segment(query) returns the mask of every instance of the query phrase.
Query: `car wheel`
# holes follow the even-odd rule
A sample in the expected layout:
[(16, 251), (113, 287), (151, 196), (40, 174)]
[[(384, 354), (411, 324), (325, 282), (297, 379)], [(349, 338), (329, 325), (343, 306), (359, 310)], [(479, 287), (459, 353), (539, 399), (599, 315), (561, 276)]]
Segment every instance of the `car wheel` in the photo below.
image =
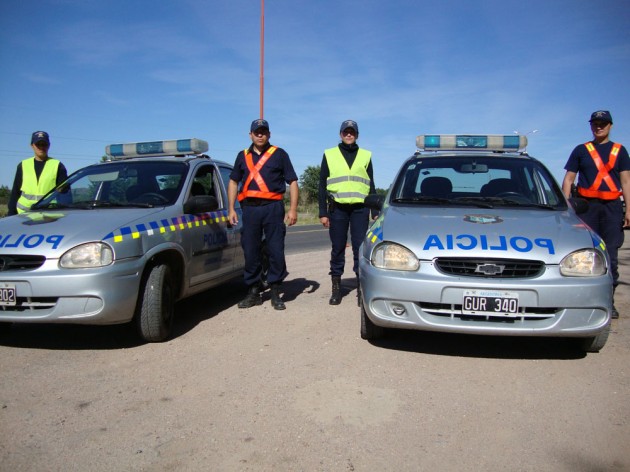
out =
[(581, 345), (582, 349), (586, 352), (599, 352), (603, 348), (606, 343), (610, 333), (611, 327), (610, 322), (597, 336), (581, 339), (580, 340)]
[(142, 297), (138, 315), (138, 327), (141, 337), (148, 342), (158, 342), (166, 340), (170, 336), (172, 328), (174, 315), (174, 298), (170, 270), (169, 266), (161, 264), (151, 268), (142, 290)]
[(376, 325), (369, 319), (366, 312), (362, 301), (360, 301), (361, 319), (361, 328), (360, 333), (362, 339), (370, 340), (374, 340), (383, 337), (384, 333), (384, 328)]

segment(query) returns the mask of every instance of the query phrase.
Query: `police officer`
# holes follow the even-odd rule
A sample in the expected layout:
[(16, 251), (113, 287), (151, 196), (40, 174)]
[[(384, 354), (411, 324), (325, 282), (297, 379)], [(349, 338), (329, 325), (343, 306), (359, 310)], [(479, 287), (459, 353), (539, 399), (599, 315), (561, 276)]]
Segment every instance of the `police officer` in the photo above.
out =
[[(614, 288), (618, 286), (618, 250), (623, 243), (624, 237), (623, 226), (630, 227), (630, 206), (623, 215), (620, 196), (623, 196), (626, 203), (630, 202), (630, 159), (626, 148), (620, 144), (612, 142), (609, 137), (613, 122), (610, 112), (606, 110), (592, 112), (589, 122), (593, 136), (593, 140), (577, 146), (572, 152), (565, 166), (566, 173), (562, 185), (563, 192), (568, 199), (571, 193), (571, 187), (578, 175), (577, 193), (589, 202), (587, 212), (580, 215), (581, 219), (593, 229), (604, 240), (610, 257)], [(619, 314), (613, 303), (612, 318), (618, 318)]]
[[(248, 288), (247, 296), (238, 304), (239, 308), (248, 308), (263, 303), (260, 293), (261, 261), (261, 250), (263, 234), (266, 242), (269, 262), (267, 281), (271, 289), (271, 303), (275, 310), (284, 310), (286, 306), (280, 296), (280, 285), (287, 275), (284, 248), (286, 229), (285, 223), (291, 226), (297, 222), (298, 189), (298, 179), (288, 155), (283, 149), (269, 144), (270, 134), (268, 121), (261, 119), (253, 121), (250, 127), (251, 146), (237, 155), (228, 186), (229, 219), (232, 225), (238, 224), (238, 216), (235, 210), (235, 204), (237, 197), (242, 209), (243, 227), (241, 240), (245, 258), (244, 280)], [(290, 208), (285, 217), (283, 197), (286, 190), (286, 183), (290, 186)]]
[[(364, 205), (365, 197), (371, 193), (376, 193), (370, 151), (360, 148), (356, 142), (359, 135), (358, 124), (352, 120), (346, 120), (341, 124), (340, 131), (341, 142), (335, 147), (325, 150), (320, 169), (319, 196), (319, 218), (324, 227), (329, 228), (329, 234), (332, 245), (330, 265), (330, 272), (332, 283), (332, 292), (329, 305), (339, 305), (341, 301), (341, 277), (344, 271), (347, 236), (349, 228), (354, 260), (353, 267), (357, 280), (358, 288), (358, 267), (359, 247), (367, 231), (369, 222), (369, 211)], [(358, 289), (356, 296), (360, 296)]]
[(8, 215), (13, 215), (27, 211), (35, 203), (51, 190), (67, 179), (67, 170), (61, 162), (48, 156), (48, 151), (50, 147), (50, 141), (48, 133), (43, 131), (37, 131), (32, 134), (31, 145), (34, 152), (34, 156), (21, 162), (17, 167), (11, 194), (8, 203)]

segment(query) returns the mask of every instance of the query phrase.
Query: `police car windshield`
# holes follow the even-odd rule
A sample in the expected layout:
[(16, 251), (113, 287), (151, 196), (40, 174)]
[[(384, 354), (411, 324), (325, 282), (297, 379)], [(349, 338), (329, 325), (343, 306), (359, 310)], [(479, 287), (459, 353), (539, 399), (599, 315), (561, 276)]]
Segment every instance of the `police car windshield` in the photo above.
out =
[(538, 207), (549, 209), (566, 210), (566, 202), (557, 183), (545, 167), (538, 161), (532, 158), (512, 155), (486, 155), (472, 154), (445, 156), (433, 154), (428, 156), (417, 155), (407, 161), (397, 176), (391, 196), (391, 203), (396, 204), (471, 206), (485, 208), (504, 207), (527, 208)]
[(171, 205), (175, 203), (181, 191), (189, 166), (184, 162), (175, 162), (144, 159), (140, 161), (119, 161), (105, 163), (84, 168), (71, 175), (66, 182), (52, 191), (33, 207), (33, 209), (62, 208), (89, 209), (94, 208), (146, 208)]

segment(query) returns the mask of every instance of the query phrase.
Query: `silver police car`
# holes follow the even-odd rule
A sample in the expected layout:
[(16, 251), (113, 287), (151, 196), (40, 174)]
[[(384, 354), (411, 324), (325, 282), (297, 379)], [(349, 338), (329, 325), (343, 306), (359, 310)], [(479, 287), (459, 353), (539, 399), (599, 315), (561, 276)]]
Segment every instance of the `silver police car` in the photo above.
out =
[(384, 334), (384, 327), (487, 335), (573, 337), (586, 352), (596, 352), (605, 345), (610, 331), (612, 303), (612, 280), (604, 242), (577, 217), (587, 203), (583, 200), (566, 200), (555, 180), (543, 164), (526, 153), (527, 137), (514, 135), (422, 135), (416, 139), (418, 151), (404, 163), (385, 197), (369, 196), (365, 204), (380, 211), (379, 217), (370, 228), (361, 247), (360, 274), (361, 337), (374, 340)]
[(135, 322), (142, 338), (148, 342), (163, 341), (171, 335), (176, 301), (207, 289), (243, 273), (244, 259), (240, 243), (241, 225), (232, 226), (227, 219), (227, 184), (232, 166), (205, 156), (208, 143), (198, 139), (175, 140), (111, 145), (106, 148), (110, 161), (84, 168), (71, 175), (66, 182), (48, 194), (27, 212), (0, 220), (0, 325), (6, 330), (13, 323), (71, 323), (101, 325)]

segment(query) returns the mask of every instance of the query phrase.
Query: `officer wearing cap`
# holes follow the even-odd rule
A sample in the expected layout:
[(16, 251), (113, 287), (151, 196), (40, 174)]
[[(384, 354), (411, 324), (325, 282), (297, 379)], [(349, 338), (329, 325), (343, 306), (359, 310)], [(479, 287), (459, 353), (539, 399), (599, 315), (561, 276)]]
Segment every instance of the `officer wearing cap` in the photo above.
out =
[[(297, 221), (298, 189), (298, 179), (288, 155), (283, 149), (269, 144), (270, 134), (268, 121), (261, 119), (252, 121), (249, 134), (252, 142), (250, 147), (238, 153), (228, 186), (229, 219), (232, 225), (238, 224), (238, 217), (235, 208), (237, 198), (242, 208), (243, 227), (241, 243), (244, 251), (245, 263), (244, 280), (248, 288), (247, 296), (238, 304), (239, 308), (248, 308), (262, 303), (260, 280), (262, 270), (261, 253), (263, 234), (265, 239), (269, 258), (269, 269), (267, 275), (267, 282), (271, 289), (271, 302), (274, 309), (283, 311), (286, 307), (280, 296), (280, 285), (287, 275), (284, 249), (286, 225), (294, 225)], [(290, 191), (290, 208), (285, 217), (283, 197), (288, 183)]]
[(329, 305), (339, 305), (341, 301), (341, 277), (344, 271), (347, 237), (349, 229), (353, 253), (353, 269), (356, 275), (358, 285), (359, 247), (367, 231), (369, 223), (369, 211), (364, 205), (365, 196), (376, 192), (374, 183), (371, 152), (358, 146), (357, 142), (359, 131), (357, 123), (352, 120), (345, 120), (340, 127), (341, 142), (335, 147), (325, 150), (320, 168), (319, 195), (319, 218), (324, 227), (329, 228), (329, 234), (332, 245), (330, 265), (332, 291)]
[(34, 156), (21, 162), (17, 168), (11, 193), (8, 204), (8, 215), (13, 215), (27, 211), (35, 203), (51, 190), (67, 179), (67, 170), (61, 162), (48, 156), (48, 151), (50, 147), (50, 141), (48, 133), (43, 131), (37, 131), (32, 134), (31, 145), (34, 152)]
[[(589, 119), (593, 140), (575, 147), (565, 166), (566, 173), (562, 185), (563, 192), (568, 199), (572, 186), (578, 176), (576, 189), (579, 196), (589, 201), (588, 210), (579, 217), (604, 239), (611, 261), (611, 269), (614, 289), (618, 284), (618, 249), (622, 246), (624, 238), (623, 227), (630, 227), (630, 208), (627, 204), (625, 215), (622, 210), (622, 203), (620, 199), (622, 195), (626, 203), (630, 201), (630, 158), (625, 147), (610, 140), (609, 136), (613, 123), (611, 113), (606, 110), (600, 110), (592, 113)], [(612, 318), (618, 318), (619, 314), (613, 303)]]

